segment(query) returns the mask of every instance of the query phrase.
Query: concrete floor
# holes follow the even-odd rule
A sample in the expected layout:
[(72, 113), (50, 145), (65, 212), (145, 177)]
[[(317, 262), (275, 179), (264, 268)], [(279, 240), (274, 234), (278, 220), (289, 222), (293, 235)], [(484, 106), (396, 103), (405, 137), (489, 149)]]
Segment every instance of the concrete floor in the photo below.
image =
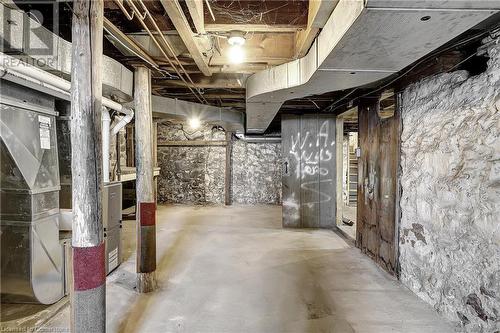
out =
[(344, 205), (342, 208), (342, 214), (343, 218), (345, 218), (355, 223), (351, 226), (347, 225), (343, 223), (339, 223), (338, 226), (345, 234), (353, 240), (356, 240), (356, 221), (357, 207), (355, 206), (350, 206)]
[[(134, 221), (125, 221), (124, 234), (126, 261), (107, 278), (107, 332), (249, 332), (253, 333), (266, 332), (419, 332), (452, 332), (453, 328), (436, 314), (433, 309), (380, 269), (368, 258), (352, 247), (334, 232), (322, 230), (282, 230), (281, 225), (281, 207), (271, 206), (198, 207), (176, 206), (160, 206), (158, 212), (158, 275), (161, 288), (155, 293), (140, 295), (134, 291), (135, 277), (135, 261), (134, 248), (135, 230)], [(69, 324), (69, 308), (52, 319), (44, 329), (66, 329)]]

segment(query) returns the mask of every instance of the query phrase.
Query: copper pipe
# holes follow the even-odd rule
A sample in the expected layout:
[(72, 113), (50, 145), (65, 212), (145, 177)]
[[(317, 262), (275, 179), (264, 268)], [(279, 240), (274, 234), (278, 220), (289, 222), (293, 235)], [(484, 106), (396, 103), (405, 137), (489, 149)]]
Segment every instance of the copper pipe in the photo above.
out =
[[(198, 88), (196, 88), (196, 92), (192, 89), (168, 56), (166, 52), (149, 28), (145, 23), (139, 10), (132, 0), (127, 0), (127, 2), (132, 9), (133, 13), (137, 14), (137, 18), (141, 25), (145, 29), (156, 45), (162, 53), (164, 57), (175, 71), (181, 80), (185, 83), (186, 87), (190, 90), (200, 103), (207, 103), (207, 102), (200, 93)], [(114, 0), (118, 5), (127, 18), (131, 17), (126, 11), (120, 0)], [(164, 38), (163, 34), (161, 32), (155, 22), (155, 27), (158, 33)], [(144, 17), (149, 16), (151, 17), (149, 11), (145, 11)], [(187, 73), (185, 73), (191, 83), (193, 83), (191, 79)], [(143, 3), (141, 6), (145, 7)]]
[(141, 5), (145, 11), (148, 15), (155, 28), (158, 34), (162, 39), (162, 40), (168, 48), (170, 53), (172, 54), (175, 59), (175, 60), (185, 74), (188, 79), (202, 97), (206, 104), (207, 103), (208, 103), (203, 97), (200, 92), (199, 88), (196, 85), (192, 80), (190, 76), (187, 72), (184, 67), (175, 54), (174, 50), (173, 49), (168, 41), (163, 34), (152, 16), (142, 0), (137, 0)]

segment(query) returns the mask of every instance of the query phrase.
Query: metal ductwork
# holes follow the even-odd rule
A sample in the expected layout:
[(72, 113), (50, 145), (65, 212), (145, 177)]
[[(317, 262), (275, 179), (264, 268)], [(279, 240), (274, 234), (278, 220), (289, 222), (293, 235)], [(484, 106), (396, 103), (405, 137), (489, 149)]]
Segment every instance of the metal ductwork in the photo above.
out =
[(246, 128), (248, 133), (261, 133), (265, 131), (278, 112), (282, 104), (287, 100), (367, 85), (391, 76), (496, 13), (500, 7), (500, 0), (467, 0), (445, 1), (423, 0), (416, 1), (396, 0), (340, 0), (323, 29), (316, 39), (305, 57), (253, 74), (246, 82), (246, 111), (247, 117)]
[[(71, 67), (72, 45), (71, 43), (61, 38), (32, 19), (24, 12), (20, 10), (11, 8), (5, 4), (0, 4), (0, 15), (1, 21), (5, 23), (0, 26), (0, 36), (2, 39), (1, 52), (13, 55), (17, 58), (65, 78), (69, 79), (71, 75)], [(133, 92), (133, 73), (117, 61), (109, 57), (103, 55), (103, 95), (116, 98), (123, 102), (127, 102), (132, 100)]]
[(56, 139), (56, 115), (53, 97), (34, 91), (27, 93), (25, 88), (3, 80), (0, 98), (1, 175), (0, 180), (0, 192), (1, 198), (0, 215), (1, 237), (1, 288), (2, 302), (21, 302), (51, 304), (60, 299), (64, 293), (63, 266), (63, 247), (59, 240), (59, 199), (60, 181), (58, 163), (58, 149)]
[(237, 132), (244, 132), (244, 119), (242, 113), (228, 108), (224, 108), (208, 105), (190, 102), (164, 97), (152, 95), (152, 108), (153, 116), (157, 117), (175, 119), (181, 119), (198, 118), (200, 121), (210, 123), (221, 126), (228, 131)]

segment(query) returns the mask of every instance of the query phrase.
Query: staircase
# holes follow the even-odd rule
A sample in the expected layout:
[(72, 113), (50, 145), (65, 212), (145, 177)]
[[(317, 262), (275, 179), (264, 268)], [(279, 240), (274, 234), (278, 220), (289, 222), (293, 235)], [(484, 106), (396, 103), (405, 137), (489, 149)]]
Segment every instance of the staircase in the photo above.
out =
[(356, 156), (355, 150), (349, 146), (349, 165), (348, 163), (349, 171), (349, 187), (348, 185), (349, 193), (349, 206), (356, 206), (357, 202), (357, 192), (358, 170), (358, 160)]

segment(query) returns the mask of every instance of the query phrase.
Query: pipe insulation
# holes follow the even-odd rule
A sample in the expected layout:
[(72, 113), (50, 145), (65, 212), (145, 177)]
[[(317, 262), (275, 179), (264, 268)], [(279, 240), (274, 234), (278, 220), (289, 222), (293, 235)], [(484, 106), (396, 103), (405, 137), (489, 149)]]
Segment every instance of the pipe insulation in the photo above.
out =
[[(71, 88), (71, 82), (48, 72), (3, 53), (0, 53), (0, 64), (1, 78), (35, 89), (66, 100), (71, 100), (70, 94)], [(103, 96), (102, 101), (103, 106), (123, 114), (133, 116), (133, 110), (125, 107), (123, 105)], [(26, 82), (22, 83), (24, 79)]]

